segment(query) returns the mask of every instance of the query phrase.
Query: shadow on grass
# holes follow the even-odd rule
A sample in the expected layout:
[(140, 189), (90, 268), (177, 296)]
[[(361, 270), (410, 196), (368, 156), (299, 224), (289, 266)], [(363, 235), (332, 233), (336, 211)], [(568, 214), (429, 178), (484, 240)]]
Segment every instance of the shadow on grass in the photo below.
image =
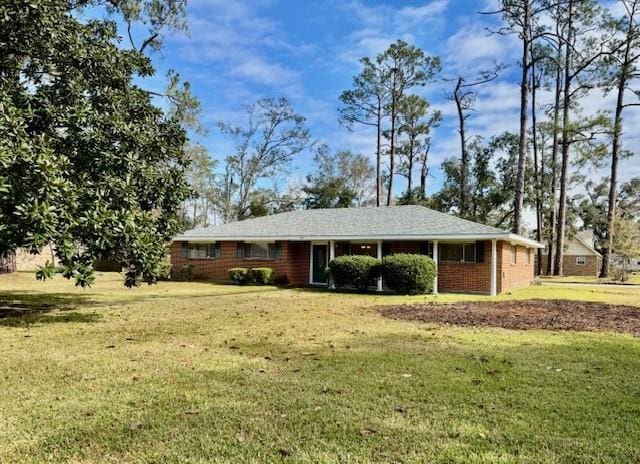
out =
[(94, 313), (66, 312), (61, 312), (63, 313), (51, 314), (33, 313), (27, 316), (20, 316), (4, 317), (0, 319), (0, 327), (23, 327), (28, 325), (39, 324), (64, 323), (74, 322), (79, 323), (89, 323), (96, 322), (101, 319), (101, 315)]
[[(94, 322), (101, 317), (96, 314), (85, 314), (77, 312), (70, 312), (80, 306), (85, 307), (98, 305), (99, 301), (92, 298), (96, 295), (89, 294), (53, 293), (45, 293), (23, 291), (19, 292), (4, 292), (0, 294), (0, 326), (21, 326), (25, 324), (63, 322)], [(55, 311), (60, 311), (60, 314), (48, 314)]]

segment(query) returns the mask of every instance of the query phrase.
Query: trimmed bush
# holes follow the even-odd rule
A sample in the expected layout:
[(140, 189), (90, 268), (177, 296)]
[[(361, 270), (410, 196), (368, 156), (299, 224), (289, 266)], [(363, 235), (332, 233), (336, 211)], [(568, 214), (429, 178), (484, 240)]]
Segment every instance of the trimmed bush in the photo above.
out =
[(193, 280), (193, 265), (189, 264), (183, 264), (180, 268), (179, 273), (181, 278), (188, 281)]
[(383, 260), (381, 268), (381, 273), (385, 286), (399, 293), (406, 294), (412, 294), (425, 293), (433, 290), (435, 276), (436, 274), (434, 261), (429, 257), (422, 255), (401, 253), (387, 256)]
[(350, 287), (354, 287), (360, 290), (366, 290), (369, 286), (374, 284), (374, 280), (378, 277), (379, 273), (380, 262), (378, 259), (368, 256), (352, 255), (338, 257), (331, 261), (328, 266), (328, 274), (334, 285), (339, 288)]
[(252, 281), (252, 274), (248, 268), (231, 268), (227, 270), (229, 277), (233, 282), (240, 284), (244, 284), (248, 283)]
[(265, 267), (259, 268), (253, 268), (250, 272), (252, 277), (254, 281), (258, 284), (266, 285), (271, 284), (276, 281), (276, 272), (273, 268)]

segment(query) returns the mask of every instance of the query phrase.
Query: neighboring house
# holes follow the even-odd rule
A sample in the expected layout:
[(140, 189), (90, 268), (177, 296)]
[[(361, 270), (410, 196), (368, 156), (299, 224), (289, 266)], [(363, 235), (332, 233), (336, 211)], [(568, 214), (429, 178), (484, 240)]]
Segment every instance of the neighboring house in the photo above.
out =
[(36, 271), (40, 266), (44, 266), (47, 261), (55, 263), (56, 261), (54, 251), (50, 244), (42, 248), (41, 253), (31, 254), (27, 249), (18, 249), (16, 253), (16, 267), (17, 271)]
[[(563, 256), (563, 275), (568, 276), (598, 276), (600, 271), (602, 256), (594, 247), (593, 231), (579, 231), (574, 238), (568, 242), (567, 247)], [(542, 263), (543, 274), (546, 274), (548, 254), (547, 249), (543, 250)]]
[[(348, 254), (368, 255), (380, 258), (391, 253), (412, 253), (430, 255), (437, 263), (436, 291), (494, 294), (529, 285), (534, 279), (534, 250), (543, 246), (532, 240), (500, 229), (461, 219), (420, 206), (393, 206), (389, 207), (304, 210), (279, 214), (187, 231), (174, 239), (171, 248), (171, 263), (175, 271), (185, 264), (192, 265), (194, 278), (217, 280), (228, 280), (227, 269), (234, 267), (271, 267), (291, 285), (327, 285), (325, 270), (329, 261), (337, 256)], [(382, 289), (382, 283), (378, 282), (378, 290)]]
[[(221, 281), (228, 280), (227, 269), (234, 267), (271, 267), (290, 284), (295, 286), (327, 285), (325, 270), (329, 261), (334, 257), (346, 254), (361, 254), (381, 258), (386, 255), (403, 252), (429, 255), (436, 261), (438, 270), (435, 291), (443, 291), (494, 294), (529, 285), (534, 279), (534, 249), (543, 246), (532, 240), (492, 227), (472, 222), (419, 206), (393, 206), (389, 207), (304, 210), (284, 213), (188, 231), (174, 239), (171, 249), (171, 262), (175, 270), (186, 264), (192, 265), (194, 277)], [(382, 283), (378, 283), (378, 289), (382, 290)]]
[(614, 253), (612, 257), (612, 265), (617, 268), (622, 269), (624, 266), (625, 272), (636, 272), (640, 271), (640, 256), (624, 259)]

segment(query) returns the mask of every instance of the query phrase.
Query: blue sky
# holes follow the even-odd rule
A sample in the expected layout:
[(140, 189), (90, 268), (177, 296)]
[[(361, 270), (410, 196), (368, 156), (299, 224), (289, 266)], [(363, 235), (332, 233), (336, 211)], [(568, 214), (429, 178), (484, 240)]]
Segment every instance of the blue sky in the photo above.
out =
[[(339, 94), (350, 87), (352, 78), (359, 70), (358, 59), (363, 56), (374, 56), (398, 38), (419, 46), (428, 54), (441, 56), (444, 68), (437, 81), (417, 91), (443, 112), (444, 122), (433, 134), (431, 194), (442, 184), (439, 163), (446, 157), (459, 154), (455, 120), (455, 109), (445, 96), (452, 86), (444, 79), (462, 74), (472, 77), (474, 73), (496, 61), (511, 64), (498, 79), (480, 90), (475, 111), (468, 122), (470, 132), (487, 136), (496, 135), (505, 130), (517, 131), (519, 97), (517, 68), (519, 47), (515, 38), (492, 35), (485, 29), (497, 23), (500, 18), (478, 14), (495, 7), (495, 0), (366, 1), (312, 0), (190, 0), (188, 6), (189, 35), (177, 34), (168, 37), (161, 52), (152, 56), (159, 72), (153, 85), (162, 86), (165, 69), (174, 68), (193, 85), (194, 94), (202, 101), (205, 125), (209, 128), (209, 135), (195, 138), (208, 147), (213, 158), (221, 159), (232, 151), (231, 142), (218, 131), (215, 124), (221, 120), (242, 123), (244, 114), (242, 107), (262, 97), (287, 96), (297, 111), (306, 117), (314, 139), (327, 144), (334, 150), (347, 149), (374, 156), (374, 135), (370, 129), (360, 128), (351, 132), (340, 126), (338, 120)], [(312, 153), (305, 153), (295, 160), (292, 180), (301, 179), (309, 170)], [(611, 96), (594, 95), (584, 100), (586, 113), (613, 103)], [(637, 164), (630, 160), (621, 170), (624, 176), (640, 175)], [(631, 114), (630, 127), (639, 127), (640, 119)], [(550, 94), (539, 96), (541, 103), (549, 102)], [(627, 141), (637, 144), (638, 140), (627, 137)]]

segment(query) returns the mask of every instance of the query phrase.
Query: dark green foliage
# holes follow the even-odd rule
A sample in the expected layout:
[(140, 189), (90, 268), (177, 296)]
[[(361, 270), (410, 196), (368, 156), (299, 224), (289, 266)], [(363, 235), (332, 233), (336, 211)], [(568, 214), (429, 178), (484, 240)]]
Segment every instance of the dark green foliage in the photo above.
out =
[(252, 280), (252, 274), (249, 268), (231, 268), (227, 270), (229, 277), (234, 283), (243, 284), (250, 283)]
[(189, 264), (183, 264), (180, 268), (179, 272), (180, 276), (181, 279), (186, 280), (188, 281), (193, 280), (193, 265)]
[(171, 276), (172, 271), (172, 267), (170, 263), (167, 261), (163, 261), (159, 263), (158, 264), (156, 268), (156, 273), (158, 277), (158, 280), (169, 280)]
[(331, 152), (328, 146), (323, 144), (319, 146), (314, 157), (315, 172), (307, 176), (307, 184), (301, 189), (306, 195), (303, 206), (308, 209), (331, 208), (343, 208), (355, 206), (362, 206), (368, 204), (374, 196), (374, 179), (375, 171), (373, 166), (366, 156), (348, 151)]
[[(63, 276), (75, 279), (77, 285), (84, 286), (91, 282), (92, 264), (96, 258), (109, 257), (124, 267), (126, 286), (136, 286), (141, 280), (151, 283), (157, 280), (157, 264), (166, 257), (166, 244), (180, 229), (179, 213), (183, 202), (190, 194), (184, 175), (188, 162), (184, 149), (186, 135), (178, 120), (168, 116), (152, 103), (150, 93), (137, 86), (141, 79), (155, 74), (150, 61), (141, 51), (121, 49), (115, 22), (101, 20), (81, 21), (70, 2), (51, 0), (28, 2), (9, 0), (0, 4), (0, 169), (0, 251), (13, 251), (20, 247), (36, 252), (52, 241)], [(37, 275), (43, 279), (51, 275), (50, 269), (44, 269)]]
[(277, 277), (276, 272), (273, 268), (265, 267), (259, 268), (254, 268), (250, 271), (253, 281), (258, 284), (267, 285), (274, 283)]
[(329, 277), (335, 286), (339, 288), (350, 287), (354, 287), (360, 290), (365, 290), (370, 286), (374, 284), (374, 280), (378, 277), (380, 264), (380, 260), (369, 256), (353, 255), (347, 255), (338, 257), (331, 261), (328, 266), (328, 271)]
[(273, 268), (265, 267), (259, 268), (231, 268), (227, 271), (230, 279), (235, 283), (240, 284), (244, 284), (255, 283), (261, 285), (267, 285), (275, 283), (278, 277), (276, 272)]
[(435, 276), (435, 264), (433, 260), (427, 256), (412, 254), (393, 254), (384, 258), (381, 267), (381, 273), (385, 286), (399, 293), (406, 294), (414, 294), (430, 292), (433, 289)]

